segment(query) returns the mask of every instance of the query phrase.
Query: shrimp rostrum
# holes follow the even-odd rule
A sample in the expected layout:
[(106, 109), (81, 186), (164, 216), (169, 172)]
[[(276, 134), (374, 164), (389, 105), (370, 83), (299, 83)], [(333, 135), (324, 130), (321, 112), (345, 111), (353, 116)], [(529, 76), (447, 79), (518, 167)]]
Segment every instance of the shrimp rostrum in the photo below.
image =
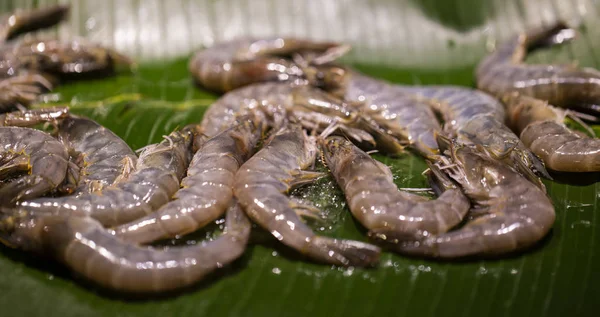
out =
[[(432, 169), (441, 169), (459, 183), (474, 205), (469, 212), (468, 221), (462, 226), (449, 232), (430, 236), (420, 240), (410, 241), (399, 241), (394, 247), (398, 252), (428, 257), (453, 258), (473, 256), (495, 256), (520, 251), (536, 244), (551, 230), (555, 220), (555, 212), (551, 201), (542, 190), (503, 163), (479, 152), (475, 148), (456, 144), (449, 144), (449, 159), (430, 165)], [(439, 137), (441, 147), (447, 147), (449, 140)]]
[(520, 133), (520, 137), (524, 144), (543, 160), (546, 166), (551, 170), (567, 172), (595, 172), (600, 171), (600, 139), (585, 136), (571, 130), (563, 123), (566, 116), (566, 111), (551, 106), (545, 101), (521, 95), (517, 92), (505, 95), (503, 100), (506, 104), (509, 115), (509, 120), (516, 131)]
[(366, 228), (370, 230), (369, 235), (374, 236), (383, 241), (395, 241), (399, 239), (419, 239), (434, 234), (444, 233), (462, 221), (470, 207), (469, 201), (458, 186), (443, 173), (430, 174), (430, 180), (434, 189), (438, 190), (439, 196), (436, 200), (430, 200), (422, 196), (400, 191), (394, 183), (392, 173), (386, 165), (372, 158), (343, 137), (333, 136), (325, 139), (320, 139), (320, 143), (325, 162), (344, 193), (351, 212)]
[(299, 201), (295, 201), (286, 195), (292, 187), (308, 183), (324, 175), (322, 174), (305, 170), (313, 164), (318, 151), (315, 139), (307, 136), (300, 126), (292, 125), (277, 132), (267, 145), (240, 167), (236, 175), (234, 193), (250, 218), (272, 234), (276, 239), (315, 260), (321, 262), (347, 266), (371, 266), (379, 259), (380, 249), (373, 245), (357, 241), (338, 239), (317, 235), (300, 219), (299, 215), (319, 211), (315, 207)]

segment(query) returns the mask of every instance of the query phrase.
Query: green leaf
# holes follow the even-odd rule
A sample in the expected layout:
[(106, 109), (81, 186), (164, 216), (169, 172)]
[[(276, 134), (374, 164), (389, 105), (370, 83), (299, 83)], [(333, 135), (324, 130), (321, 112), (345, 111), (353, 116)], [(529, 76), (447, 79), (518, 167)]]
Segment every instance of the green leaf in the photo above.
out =
[[(449, 84), (473, 86), (473, 68), (485, 52), (486, 45), (507, 37), (527, 26), (549, 23), (558, 17), (583, 22), (582, 35), (571, 44), (533, 54), (531, 62), (566, 63), (576, 59), (583, 66), (600, 68), (598, 9), (589, 1), (499, 1), (489, 0), (330, 2), (322, 4), (265, 0), (257, 1), (193, 1), (121, 1), (117, 2), (77, 1), (75, 14), (82, 16), (59, 29), (58, 36), (84, 35), (143, 58), (135, 74), (105, 79), (74, 82), (60, 87), (47, 98), (49, 103), (68, 103), (75, 113), (91, 117), (117, 133), (135, 149), (157, 141), (175, 128), (200, 120), (205, 109), (217, 96), (202, 91), (194, 86), (187, 71), (187, 58), (190, 50), (220, 39), (243, 33), (257, 35), (279, 32), (349, 41), (356, 47), (346, 60), (367, 74), (404, 84)], [(0, 247), (0, 305), (3, 315), (88, 316), (116, 315), (201, 316), (498, 316), (526, 315), (535, 316), (595, 315), (600, 307), (596, 290), (600, 280), (600, 242), (596, 230), (600, 223), (598, 204), (600, 193), (594, 176), (575, 176), (584, 185), (568, 185), (569, 175), (557, 175), (555, 182), (545, 182), (556, 208), (557, 218), (552, 234), (533, 250), (506, 259), (457, 262), (443, 262), (409, 258), (385, 252), (377, 269), (344, 269), (308, 262), (257, 229), (245, 255), (231, 266), (184, 292), (152, 299), (127, 298), (97, 289), (73, 275), (62, 265), (5, 247)], [(330, 177), (300, 190), (296, 193), (313, 201), (329, 215), (326, 224), (313, 224), (316, 231), (326, 235), (366, 240), (363, 229), (349, 214), (343, 196)], [(428, 187), (421, 173), (427, 166), (414, 154), (397, 159), (376, 156), (390, 166), (400, 187)], [(9, 1), (0, 3), (0, 10), (9, 10), (17, 6), (29, 7), (32, 3)], [(127, 31), (140, 35), (131, 44)], [(185, 24), (195, 27), (177, 29)]]

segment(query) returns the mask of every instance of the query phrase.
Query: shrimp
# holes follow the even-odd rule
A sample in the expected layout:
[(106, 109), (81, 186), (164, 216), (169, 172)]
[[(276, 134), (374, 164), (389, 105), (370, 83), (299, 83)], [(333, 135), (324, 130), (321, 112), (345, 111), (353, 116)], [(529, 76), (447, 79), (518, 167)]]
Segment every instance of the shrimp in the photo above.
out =
[(195, 154), (188, 169), (187, 176), (181, 181), (182, 188), (175, 195), (174, 200), (147, 216), (115, 228), (113, 234), (126, 241), (138, 243), (148, 243), (163, 238), (174, 237), (195, 231), (221, 216), (233, 198), (233, 188), (234, 176), (241, 164), (249, 158), (262, 134), (262, 128), (245, 119), (237, 125), (208, 140)]
[(533, 30), (518, 35), (500, 45), (498, 49), (483, 59), (476, 70), (476, 78), (478, 88), (500, 98), (506, 93), (516, 91), (524, 95), (548, 101), (552, 105), (564, 108), (576, 107), (591, 110), (600, 104), (600, 71), (590, 68), (580, 68), (573, 64), (569, 65), (528, 65), (522, 63), (528, 52), (538, 47), (559, 44), (573, 39), (576, 35), (576, 31), (568, 27), (562, 21), (550, 26)]
[(71, 269), (89, 280), (104, 287), (122, 292), (143, 293), (159, 292), (179, 289), (196, 283), (212, 272), (232, 262), (242, 255), (246, 247), (251, 229), (251, 223), (237, 204), (227, 210), (224, 232), (214, 240), (199, 243), (195, 245), (169, 248), (165, 250), (139, 246), (121, 241), (106, 231), (98, 221), (88, 217), (78, 217), (61, 214), (56, 215), (33, 213), (20, 209), (9, 212), (5, 211), (0, 221), (0, 236), (5, 244), (37, 254), (51, 257), (63, 263)]
[[(3, 79), (0, 78), (0, 113), (11, 111), (20, 108), (25, 108), (35, 101), (41, 94), (52, 89), (53, 85), (47, 78), (42, 75), (33, 73), (22, 74)], [(0, 71), (2, 68), (2, 63), (0, 60)], [(13, 70), (11, 67), (9, 71)]]
[(308, 183), (323, 176), (323, 174), (304, 170), (313, 164), (318, 150), (314, 139), (307, 136), (306, 132), (296, 125), (291, 125), (276, 133), (268, 144), (245, 163), (241, 167), (236, 174), (234, 185), (234, 194), (250, 218), (272, 234), (278, 240), (317, 261), (339, 265), (366, 266), (374, 264), (378, 260), (380, 253), (380, 249), (373, 245), (357, 241), (336, 239), (317, 235), (304, 223), (300, 219), (299, 214), (306, 214), (318, 210), (314, 207), (291, 199), (285, 195), (292, 187)]
[(134, 170), (137, 159), (136, 155), (124, 141), (112, 132), (92, 120), (75, 116), (71, 116), (61, 121), (58, 127), (58, 138), (67, 148), (76, 166), (70, 173), (73, 178), (70, 182), (77, 185), (73, 193), (76, 197), (88, 193), (100, 190), (126, 179)]
[[(233, 125), (238, 118), (249, 114), (260, 117), (256, 120), (261, 121), (276, 131), (291, 121), (298, 121), (305, 128), (319, 132), (326, 128), (334, 122), (340, 120), (338, 127), (355, 141), (370, 144), (379, 143), (391, 152), (400, 152), (402, 148), (389, 138), (374, 125), (360, 120), (359, 112), (348, 113), (352, 110), (338, 100), (322, 91), (311, 86), (286, 83), (261, 83), (243, 87), (227, 93), (210, 106), (204, 115), (201, 124), (204, 135), (213, 136)], [(317, 107), (319, 112), (308, 111), (315, 108), (310, 100), (326, 100), (332, 105), (339, 105), (335, 112), (329, 113), (318, 113), (325, 111), (322, 104)]]
[(559, 109), (549, 106), (547, 102), (515, 93), (510, 93), (503, 98), (508, 110), (510, 121), (518, 132), (523, 143), (542, 159), (547, 167), (552, 170), (568, 172), (593, 172), (600, 171), (600, 139), (581, 136), (567, 128), (563, 123), (566, 114), (564, 110)]
[(9, 40), (21, 34), (53, 26), (65, 20), (70, 10), (70, 5), (55, 5), (45, 8), (28, 11), (19, 10), (4, 16), (0, 17), (0, 43), (4, 41)]
[[(257, 39), (242, 38), (217, 44), (207, 49), (201, 50), (190, 59), (189, 70), (198, 84), (212, 91), (222, 93), (255, 83), (273, 81), (294, 81), (309, 82), (316, 86), (333, 89), (337, 89), (344, 83), (345, 71), (343, 67), (325, 64), (346, 53), (349, 47), (337, 43), (329, 42), (317, 42), (301, 39), (285, 38)], [(302, 67), (284, 56), (293, 56), (297, 54), (316, 55), (310, 58), (312, 63), (315, 67)]]
[(542, 161), (523, 144), (518, 137), (504, 124), (506, 115), (503, 104), (491, 96), (479, 91), (470, 88), (450, 86), (403, 86), (402, 90), (416, 95), (426, 101), (430, 102), (434, 109), (441, 114), (445, 122), (444, 130), (448, 134), (456, 137), (458, 142), (466, 145), (473, 144), (483, 148), (492, 158), (502, 160), (510, 166), (514, 166), (517, 171), (542, 188), (545, 187), (536, 174), (551, 179)]
[(180, 188), (179, 184), (190, 161), (191, 153), (192, 132), (191, 127), (172, 133), (159, 143), (150, 145), (143, 149), (136, 165), (136, 171), (131, 174), (127, 180), (105, 188), (99, 191), (80, 195), (79, 197), (69, 196), (54, 198), (41, 198), (19, 202), (19, 207), (32, 212), (43, 212), (51, 214), (62, 214), (75, 216), (88, 215), (106, 226), (114, 226), (132, 221), (148, 214), (168, 202), (176, 191)]
[(108, 48), (81, 40), (66, 41), (34, 39), (22, 42), (7, 44), (0, 48), (0, 59), (10, 61), (16, 68), (29, 70), (35, 72), (47, 73), (64, 78), (74, 78), (89, 75), (89, 76), (110, 74), (121, 68), (131, 67), (133, 63), (128, 57)]
[(376, 160), (344, 138), (337, 136), (319, 139), (319, 141), (325, 161), (333, 176), (345, 194), (351, 213), (370, 231), (369, 235), (378, 236), (381, 240), (392, 239), (418, 239), (434, 234), (444, 233), (461, 222), (469, 210), (470, 204), (468, 199), (454, 183), (443, 173), (430, 174), (430, 181), (435, 189), (439, 189), (437, 200), (429, 200), (425, 197), (400, 191), (394, 183), (392, 174), (387, 166)]
[(352, 72), (345, 97), (346, 100), (358, 102), (363, 112), (371, 118), (402, 144), (407, 144), (424, 157), (429, 158), (439, 155), (434, 133), (442, 131), (440, 125), (429, 104), (421, 101), (397, 88), (398, 87), (356, 72)]
[(53, 123), (65, 118), (69, 115), (69, 109), (66, 107), (53, 107), (41, 109), (21, 111), (17, 111), (0, 114), (0, 127), (5, 126), (30, 127), (37, 124), (50, 122)]
[(472, 147), (455, 144), (450, 144), (450, 158), (429, 166), (434, 169), (441, 165), (448, 174), (461, 185), (465, 193), (475, 205), (470, 211), (471, 219), (463, 226), (458, 229), (444, 233), (430, 236), (420, 240), (408, 241), (398, 241), (393, 245), (394, 249), (402, 253), (429, 257), (452, 258), (471, 256), (495, 256), (525, 249), (540, 241), (551, 229), (555, 220), (555, 212), (551, 201), (542, 190), (503, 163), (493, 159)]
[[(66, 148), (58, 141), (42, 131), (21, 127), (0, 127), (0, 180), (17, 175), (16, 179), (0, 185), (0, 206), (7, 206), (24, 199), (36, 198), (49, 192), (58, 187), (65, 179), (68, 163), (68, 156)], [(21, 176), (24, 172), (28, 175)]]

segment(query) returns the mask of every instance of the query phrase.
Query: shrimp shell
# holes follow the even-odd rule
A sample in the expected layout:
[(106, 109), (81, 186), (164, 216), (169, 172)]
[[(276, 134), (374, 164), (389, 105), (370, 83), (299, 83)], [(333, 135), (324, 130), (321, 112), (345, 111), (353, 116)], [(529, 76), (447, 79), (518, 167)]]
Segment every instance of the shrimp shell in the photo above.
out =
[(476, 78), (478, 88), (500, 98), (506, 93), (515, 91), (528, 96), (547, 101), (551, 104), (563, 108), (576, 107), (585, 109), (600, 104), (600, 71), (590, 68), (580, 68), (575, 65), (539, 65), (522, 64), (528, 52), (538, 47), (555, 45), (574, 39), (576, 31), (568, 27), (562, 22), (558, 22), (552, 25), (532, 30), (518, 35), (500, 45), (498, 49), (484, 58), (479, 65), (476, 71)]
[(19, 210), (4, 216), (0, 221), (0, 230), (3, 242), (21, 249), (54, 258), (89, 280), (104, 287), (123, 292), (143, 293), (160, 292), (178, 289), (196, 283), (212, 272), (232, 262), (243, 254), (251, 231), (251, 224), (238, 205), (234, 204), (227, 210), (225, 232), (212, 241), (202, 242), (192, 246), (172, 247), (165, 250), (139, 246), (121, 241), (106, 231), (99, 222), (91, 218), (64, 215), (32, 214)]
[(0, 185), (0, 206), (7, 206), (21, 200), (35, 198), (47, 193), (59, 186), (65, 178), (68, 164), (68, 156), (66, 148), (59, 142), (46, 133), (33, 129), (21, 127), (0, 127), (0, 170), (0, 179), (22, 173), (28, 173), (24, 176), (20, 176), (16, 179)]
[(358, 241), (336, 239), (317, 235), (301, 220), (297, 212), (315, 210), (313, 206), (307, 206), (292, 200), (286, 195), (292, 187), (311, 182), (323, 174), (303, 170), (313, 164), (318, 150), (314, 139), (308, 137), (301, 127), (292, 125), (277, 132), (269, 143), (261, 150), (246, 162), (238, 171), (235, 177), (234, 194), (250, 218), (272, 234), (278, 240), (317, 261), (327, 263), (348, 266), (368, 266), (373, 264), (379, 259), (380, 251), (378, 247)]
[(73, 181), (77, 186), (72, 194), (77, 197), (84, 194), (100, 190), (126, 179), (133, 171), (138, 158), (126, 142), (109, 130), (92, 120), (75, 116), (71, 116), (61, 121), (58, 127), (58, 138), (69, 150), (71, 156), (77, 163), (78, 168), (71, 172), (78, 181)]
[(262, 134), (261, 128), (246, 120), (208, 140), (195, 154), (187, 171), (187, 176), (181, 181), (182, 188), (175, 194), (174, 199), (153, 213), (147, 216), (115, 228), (113, 234), (126, 241), (138, 243), (148, 243), (159, 239), (174, 237), (195, 231), (221, 216), (228, 206), (233, 198), (233, 190), (234, 176), (239, 167), (249, 158)]
[(430, 178), (435, 188), (439, 188), (442, 192), (436, 200), (429, 200), (425, 197), (400, 191), (393, 181), (392, 173), (387, 166), (372, 158), (366, 153), (355, 146), (345, 138), (334, 136), (326, 139), (320, 139), (323, 156), (332, 174), (345, 194), (351, 212), (366, 228), (370, 230), (369, 235), (376, 236), (381, 240), (409, 238), (413, 239), (425, 237), (432, 234), (444, 233), (461, 222), (468, 211), (470, 206), (468, 199), (455, 184), (442, 173)]
[(556, 171), (573, 172), (595, 172), (600, 171), (600, 139), (581, 136), (567, 128), (563, 122), (565, 115), (564, 111), (550, 106), (545, 101), (513, 93), (502, 98), (506, 104), (513, 125), (518, 132), (523, 143), (542, 159), (548, 168)]
[(132, 221), (148, 214), (168, 202), (176, 191), (180, 188), (179, 184), (190, 161), (191, 153), (192, 132), (188, 129), (172, 133), (161, 142), (146, 147), (141, 153), (136, 166), (136, 170), (127, 180), (99, 191), (80, 195), (79, 197), (69, 196), (54, 198), (40, 198), (21, 202), (19, 207), (32, 212), (43, 212), (60, 215), (70, 215), (75, 216), (88, 215), (106, 226), (114, 226)]

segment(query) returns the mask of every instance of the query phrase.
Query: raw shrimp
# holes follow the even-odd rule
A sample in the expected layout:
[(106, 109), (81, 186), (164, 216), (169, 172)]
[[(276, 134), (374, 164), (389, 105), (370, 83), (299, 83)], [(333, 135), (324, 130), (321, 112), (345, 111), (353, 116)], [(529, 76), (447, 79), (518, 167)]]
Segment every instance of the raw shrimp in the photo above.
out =
[(600, 139), (582, 136), (572, 131), (564, 125), (565, 111), (549, 106), (547, 102), (537, 99), (513, 93), (502, 98), (508, 109), (510, 121), (516, 130), (520, 133), (520, 137), (524, 144), (543, 160), (546, 166), (552, 170), (568, 172), (591, 172), (600, 171)]
[[(339, 129), (358, 142), (370, 144), (377, 142), (390, 152), (396, 153), (401, 151), (402, 147), (388, 137), (385, 133), (372, 124), (361, 120), (358, 112), (348, 113), (352, 110), (338, 101), (330, 102), (331, 105), (340, 105), (336, 110), (324, 109), (323, 102), (317, 106), (311, 104), (311, 100), (325, 100), (329, 101), (335, 98), (316, 88), (305, 85), (299, 85), (287, 83), (260, 83), (237, 89), (227, 93), (210, 106), (203, 117), (201, 125), (204, 133), (209, 136), (213, 136), (232, 126), (239, 117), (249, 114), (259, 117), (259, 121), (265, 122), (267, 126), (277, 131), (290, 121), (297, 121), (309, 130), (319, 132), (329, 126), (334, 121), (340, 120)], [(318, 112), (309, 111), (317, 108)], [(332, 113), (321, 113), (327, 110)]]
[(90, 119), (75, 116), (71, 116), (61, 121), (58, 127), (58, 138), (67, 148), (76, 167), (71, 171), (69, 176), (75, 178), (68, 181), (76, 186), (73, 194), (76, 196), (100, 190), (126, 179), (134, 171), (137, 160), (136, 155), (124, 141), (112, 132)]
[(97, 75), (110, 74), (118, 69), (122, 67), (129, 67), (133, 64), (129, 58), (111, 49), (79, 39), (71, 41), (45, 40), (36, 39), (15, 43), (7, 44), (0, 48), (0, 59), (13, 62), (16, 68), (37, 72), (47, 73), (61, 77), (76, 77), (84, 75)]
[(502, 160), (542, 188), (545, 187), (536, 174), (547, 178), (551, 178), (547, 172), (542, 161), (523, 144), (518, 137), (504, 124), (506, 115), (503, 104), (489, 95), (473, 89), (455, 86), (403, 86), (401, 90), (414, 94), (426, 101), (431, 103), (435, 110), (443, 116), (445, 123), (444, 130), (450, 135), (457, 137), (458, 142), (464, 144), (474, 144), (483, 148), (492, 158)]
[(580, 68), (573, 64), (569, 65), (530, 65), (522, 63), (528, 52), (538, 47), (559, 44), (572, 39), (576, 34), (575, 30), (568, 28), (562, 21), (550, 26), (537, 29), (518, 35), (499, 46), (497, 50), (482, 60), (477, 69), (476, 74), (478, 88), (500, 98), (507, 92), (516, 91), (522, 94), (544, 100), (555, 106), (566, 108), (573, 107), (585, 109), (599, 113), (598, 105), (600, 105), (600, 71), (590, 68)]
[(77, 216), (88, 215), (106, 226), (114, 226), (132, 221), (148, 214), (168, 202), (176, 191), (180, 188), (179, 184), (184, 175), (190, 160), (191, 154), (192, 130), (186, 129), (172, 133), (161, 142), (147, 146), (141, 153), (136, 166), (136, 171), (131, 174), (127, 180), (106, 188), (100, 191), (81, 195), (78, 197), (68, 196), (56, 198), (40, 198), (21, 202), (20, 207), (28, 211), (43, 212), (52, 214)]
[(350, 77), (345, 99), (359, 103), (361, 110), (401, 143), (407, 144), (425, 157), (430, 158), (439, 155), (437, 144), (435, 140), (435, 133), (441, 130), (439, 123), (429, 104), (421, 101), (410, 94), (406, 94), (395, 86), (353, 71)]
[(17, 111), (0, 114), (0, 126), (30, 127), (37, 124), (44, 123), (54, 123), (69, 116), (69, 109), (66, 107), (52, 107), (50, 108), (46, 108), (34, 110)]
[(10, 14), (0, 17), (0, 43), (13, 38), (21, 34), (44, 28), (47, 28), (55, 25), (66, 19), (70, 9), (69, 5), (55, 5), (45, 8), (32, 10), (30, 11), (18, 10)]
[(291, 125), (275, 133), (269, 144), (242, 165), (235, 176), (234, 193), (249, 217), (272, 234), (278, 240), (317, 261), (339, 265), (364, 266), (372, 265), (379, 259), (380, 249), (373, 245), (357, 241), (336, 239), (317, 235), (300, 219), (299, 214), (305, 214), (318, 210), (314, 207), (291, 199), (286, 195), (293, 186), (310, 183), (324, 174), (303, 170), (313, 164), (318, 150), (314, 139), (307, 136), (300, 126)]
[[(409, 241), (398, 241), (394, 247), (398, 252), (429, 257), (454, 258), (469, 256), (495, 256), (524, 249), (540, 241), (551, 229), (555, 220), (555, 212), (551, 201), (542, 190), (502, 163), (482, 154), (471, 147), (454, 144), (450, 146), (450, 162), (440, 163), (448, 174), (461, 185), (465, 193), (475, 205), (470, 211), (471, 219), (463, 226), (458, 229), (445, 233), (431, 236), (421, 240)], [(432, 169), (439, 168), (431, 164)]]
[[(256, 39), (242, 38), (217, 44), (207, 49), (201, 50), (192, 57), (189, 63), (189, 70), (199, 84), (210, 90), (221, 93), (255, 83), (269, 81), (307, 81), (316, 86), (325, 88), (336, 89), (344, 84), (345, 68), (333, 65), (323, 65), (342, 55), (348, 50), (347, 46), (331, 42), (316, 42), (302, 39), (286, 38)], [(315, 67), (302, 67), (283, 56), (292, 56), (297, 54), (316, 55), (311, 57), (310, 61)]]
[[(2, 113), (20, 108), (27, 107), (37, 99), (39, 95), (53, 88), (53, 84), (45, 77), (39, 74), (32, 73), (28, 74), (23, 74), (2, 79), (1, 71), (0, 73), (0, 113)], [(2, 63), (0, 60), (0, 71), (2, 70)]]
[(419, 239), (434, 234), (444, 233), (461, 222), (467, 213), (470, 206), (469, 201), (457, 185), (441, 172), (434, 175), (430, 172), (430, 181), (439, 194), (437, 200), (430, 200), (422, 196), (400, 191), (394, 183), (392, 174), (387, 166), (372, 158), (366, 153), (355, 146), (347, 139), (338, 136), (335, 136), (319, 140), (325, 162), (345, 195), (351, 212), (370, 232), (369, 234), (382, 240), (393, 239)]
[[(0, 206), (11, 205), (18, 201), (25, 199), (35, 198), (45, 194), (58, 187), (65, 179), (68, 163), (68, 156), (66, 148), (59, 142), (46, 133), (33, 129), (21, 127), (0, 127), (0, 180), (17, 175), (17, 178), (0, 185)], [(22, 177), (23, 173), (28, 174)]]
[(226, 213), (225, 232), (212, 241), (202, 242), (192, 246), (172, 247), (165, 250), (139, 246), (121, 241), (106, 231), (98, 221), (88, 217), (31, 213), (21, 210), (9, 212), (5, 211), (0, 223), (0, 236), (5, 244), (24, 250), (51, 257), (62, 262), (76, 272), (88, 279), (104, 287), (124, 292), (145, 293), (167, 291), (184, 287), (198, 282), (208, 274), (232, 262), (244, 253), (251, 228), (251, 224), (238, 205), (233, 205)]
[(114, 229), (114, 234), (126, 241), (138, 243), (148, 243), (163, 238), (174, 237), (195, 231), (221, 216), (233, 198), (233, 189), (234, 175), (243, 162), (253, 153), (254, 149), (262, 134), (262, 128), (245, 119), (237, 125), (208, 140), (195, 154), (188, 169), (187, 176), (181, 181), (182, 188), (175, 195), (174, 200), (163, 206), (155, 212), (149, 215), (118, 227)]

